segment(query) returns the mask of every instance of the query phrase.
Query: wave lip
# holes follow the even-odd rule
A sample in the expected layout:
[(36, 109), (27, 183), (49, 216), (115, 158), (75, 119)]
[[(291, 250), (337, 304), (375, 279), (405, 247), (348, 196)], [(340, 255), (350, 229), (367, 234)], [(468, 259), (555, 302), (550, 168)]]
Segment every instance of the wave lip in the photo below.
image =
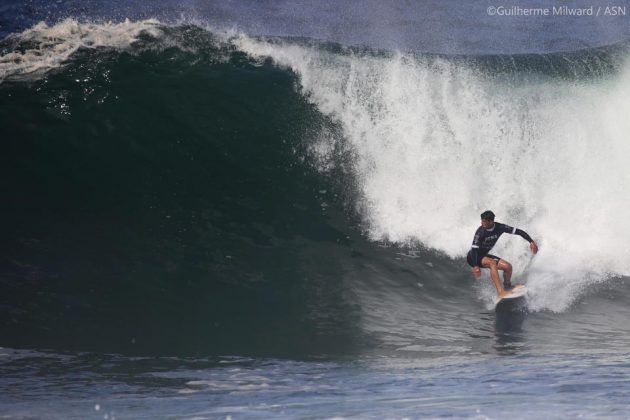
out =
[(127, 19), (123, 22), (117, 23), (81, 23), (73, 18), (68, 18), (51, 26), (44, 22), (38, 24), (18, 34), (11, 35), (4, 40), (0, 46), (0, 51), (4, 50), (0, 58), (0, 83), (6, 80), (16, 80), (32, 78), (37, 78), (51, 70), (63, 66), (70, 57), (80, 49), (108, 48), (125, 49), (131, 46), (144, 32), (155, 38), (161, 36), (160, 23), (157, 19), (150, 19), (138, 21), (131, 21)]

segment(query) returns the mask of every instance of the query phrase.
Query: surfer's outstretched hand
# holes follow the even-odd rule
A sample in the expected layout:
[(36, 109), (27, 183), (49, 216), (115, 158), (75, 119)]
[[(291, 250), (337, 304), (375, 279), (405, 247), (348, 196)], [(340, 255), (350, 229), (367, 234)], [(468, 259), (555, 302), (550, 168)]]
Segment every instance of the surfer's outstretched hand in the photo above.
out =
[(538, 251), (538, 247), (537, 245), (533, 240), (530, 244), (530, 248), (533, 254), (536, 254)]
[(472, 268), (473, 276), (474, 274), (475, 278), (479, 278), (481, 275), (481, 271), (480, 267), (477, 266)]

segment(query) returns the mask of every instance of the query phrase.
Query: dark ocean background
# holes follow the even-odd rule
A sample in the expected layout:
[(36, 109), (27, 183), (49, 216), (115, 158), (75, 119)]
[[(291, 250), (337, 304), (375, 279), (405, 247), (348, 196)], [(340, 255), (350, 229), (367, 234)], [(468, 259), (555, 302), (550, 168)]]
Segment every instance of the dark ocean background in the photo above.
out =
[[(630, 284), (627, 212), (630, 176), (625, 166), (629, 79), (627, 17), (552, 21), (488, 18), (485, 4), (376, 5), (242, 1), (133, 3), (73, 2), (10, 2), (0, 6), (0, 192), (0, 410), (10, 418), (163, 417), (439, 417), (624, 417), (627, 406)], [(504, 222), (527, 229), (542, 247), (534, 259), (520, 238), (505, 235), (498, 250), (515, 264), (516, 279), (531, 288), (530, 298), (494, 309), (488, 275), (475, 283), (464, 258), (482, 210), (491, 206)]]

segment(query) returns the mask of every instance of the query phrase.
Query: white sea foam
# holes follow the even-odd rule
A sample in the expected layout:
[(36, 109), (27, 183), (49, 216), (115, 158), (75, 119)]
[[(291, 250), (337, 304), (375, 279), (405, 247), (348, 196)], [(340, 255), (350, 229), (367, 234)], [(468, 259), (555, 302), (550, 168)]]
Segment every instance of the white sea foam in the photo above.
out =
[(50, 26), (42, 22), (18, 34), (10, 35), (5, 41), (12, 42), (26, 47), (15, 49), (0, 57), (0, 83), (6, 79), (17, 78), (36, 78), (48, 71), (62, 66), (79, 48), (93, 48), (106, 47), (118, 49), (124, 49), (133, 44), (144, 31), (154, 37), (158, 37), (161, 33), (158, 20), (151, 19), (134, 22), (127, 20), (120, 23), (81, 23), (71, 17), (54, 25)]
[[(494, 251), (514, 263), (516, 277), (524, 276), (530, 289), (530, 308), (563, 311), (593, 283), (630, 274), (630, 224), (625, 217), (630, 207), (630, 174), (626, 161), (630, 153), (630, 102), (630, 65), (613, 77), (582, 83), (551, 79), (517, 85), (479, 74), (462, 62), (416, 57), (398, 53), (388, 57), (333, 53), (310, 47), (238, 36), (232, 42), (255, 59), (270, 57), (279, 65), (289, 68), (298, 75), (302, 91), (312, 103), (339, 123), (356, 157), (354, 170), (363, 200), (362, 211), (371, 239), (398, 242), (419, 241), (452, 257), (463, 257), (468, 250), (481, 212), (490, 207), (498, 216), (498, 220), (527, 230), (540, 244), (540, 253), (531, 261), (528, 244), (518, 237), (503, 237)], [(325, 139), (314, 149), (322, 154), (332, 153), (334, 139)]]

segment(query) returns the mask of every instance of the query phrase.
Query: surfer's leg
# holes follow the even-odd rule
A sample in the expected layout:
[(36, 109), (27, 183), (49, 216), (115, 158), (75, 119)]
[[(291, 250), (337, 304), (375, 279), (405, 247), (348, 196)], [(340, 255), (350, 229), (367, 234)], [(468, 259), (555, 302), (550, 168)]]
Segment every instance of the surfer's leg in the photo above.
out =
[(497, 265), (498, 269), (503, 271), (503, 284), (505, 289), (509, 289), (512, 288), (511, 282), (512, 270), (512, 265), (508, 262), (502, 259), (500, 259)]
[(491, 274), (491, 278), (497, 290), (498, 296), (503, 297), (506, 293), (501, 284), (499, 276), (498, 267), (498, 261), (491, 257), (485, 255), (481, 261), (483, 267), (490, 269)]

